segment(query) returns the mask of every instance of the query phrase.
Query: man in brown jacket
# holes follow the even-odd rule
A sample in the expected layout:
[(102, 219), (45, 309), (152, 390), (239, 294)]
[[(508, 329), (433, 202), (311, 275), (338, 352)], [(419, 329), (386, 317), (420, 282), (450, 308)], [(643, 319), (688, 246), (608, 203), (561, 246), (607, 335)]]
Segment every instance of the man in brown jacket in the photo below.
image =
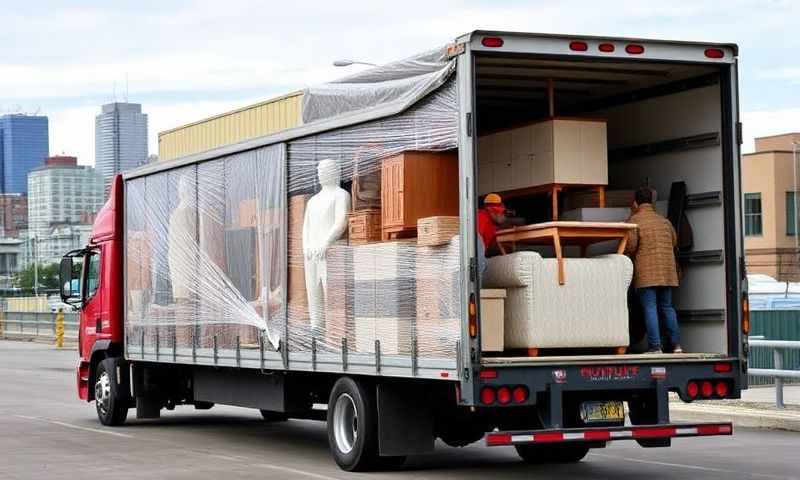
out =
[(662, 347), (659, 322), (659, 313), (663, 317), (666, 330), (670, 338), (670, 343), (673, 347), (673, 353), (682, 353), (677, 316), (672, 303), (672, 290), (679, 285), (674, 249), (677, 241), (675, 230), (667, 219), (656, 212), (653, 203), (653, 191), (649, 188), (643, 187), (636, 191), (633, 207), (634, 212), (628, 221), (637, 225), (638, 229), (632, 233), (625, 251), (634, 259), (634, 285), (643, 308), (649, 346), (648, 353), (662, 353)]

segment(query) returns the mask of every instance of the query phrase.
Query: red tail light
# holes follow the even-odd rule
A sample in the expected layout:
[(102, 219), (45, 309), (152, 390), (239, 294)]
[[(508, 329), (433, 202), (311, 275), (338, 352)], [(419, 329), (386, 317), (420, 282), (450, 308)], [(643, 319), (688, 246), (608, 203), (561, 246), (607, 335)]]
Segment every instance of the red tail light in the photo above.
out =
[(503, 46), (504, 42), (503, 38), (497, 37), (484, 37), (481, 42), (484, 47), (493, 48), (498, 48)]
[(502, 386), (497, 391), (497, 401), (502, 405), (506, 405), (511, 402), (512, 396), (511, 391), (508, 387)]
[(615, 47), (613, 44), (609, 43), (603, 43), (598, 46), (599, 51), (606, 53), (610, 53), (615, 51)]
[(701, 393), (704, 398), (709, 398), (713, 395), (714, 391), (714, 387), (710, 381), (703, 381), (701, 385)]
[(481, 402), (484, 404), (489, 405), (494, 403), (496, 398), (495, 390), (490, 387), (483, 387), (480, 392)]
[(492, 370), (486, 369), (488, 370), (481, 370), (479, 376), (482, 379), (495, 379), (499, 376), (497, 370)]
[(625, 51), (629, 54), (636, 55), (644, 53), (645, 50), (643, 46), (638, 44), (630, 44), (626, 46)]
[(730, 363), (718, 363), (714, 365), (714, 371), (718, 373), (727, 373), (732, 371), (732, 364)]
[(698, 398), (697, 397), (699, 393), (699, 387), (697, 383), (695, 382), (689, 382), (687, 385), (687, 395), (692, 399)]
[(578, 41), (573, 41), (569, 43), (569, 48), (574, 51), (587, 51), (588, 49), (588, 45), (586, 42)]
[(723, 58), (724, 54), (723, 50), (714, 48), (710, 48), (705, 50), (705, 56), (709, 58), (718, 59)]
[(518, 386), (513, 389), (512, 394), (513, 399), (514, 403), (524, 403), (528, 398), (529, 392), (527, 388), (523, 386)]
[(724, 398), (728, 396), (730, 392), (729, 384), (725, 381), (721, 381), (716, 383), (715, 388), (715, 392), (718, 397)]

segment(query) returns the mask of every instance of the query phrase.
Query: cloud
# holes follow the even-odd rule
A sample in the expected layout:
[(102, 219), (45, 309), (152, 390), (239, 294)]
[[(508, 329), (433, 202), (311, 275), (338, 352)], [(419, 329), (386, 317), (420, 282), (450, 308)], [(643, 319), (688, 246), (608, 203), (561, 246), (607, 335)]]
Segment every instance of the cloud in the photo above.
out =
[[(141, 102), (150, 119), (150, 149), (156, 151), (157, 132), (246, 104), (354, 72), (355, 68), (335, 69), (329, 64), (340, 57), (382, 63), (435, 47), (477, 28), (524, 31), (742, 42), (746, 60), (741, 63), (743, 86), (743, 108), (754, 111), (761, 124), (767, 125), (765, 112), (800, 107), (800, 101), (787, 89), (800, 78), (800, 71), (790, 63), (799, 40), (792, 33), (800, 11), (800, 1), (769, 0), (767, 4), (745, 0), (729, 0), (723, 8), (715, 1), (683, 0), (664, 2), (575, 0), (564, 3), (535, 0), (480, 1), (458, 0), (405, 0), (400, 4), (370, 0), (338, 1), (266, 2), (258, 0), (141, 0), (135, 3), (92, 0), (15, 2), (15, 6), (3, 10), (4, 27), (0, 31), (0, 111), (19, 105), (28, 112), (40, 108), (51, 117), (51, 150), (78, 154), (82, 162), (93, 162), (94, 118), (101, 104), (112, 100), (116, 84), (117, 98), (122, 98), (127, 76), (130, 101)], [(758, 88), (767, 80), (773, 88)]]

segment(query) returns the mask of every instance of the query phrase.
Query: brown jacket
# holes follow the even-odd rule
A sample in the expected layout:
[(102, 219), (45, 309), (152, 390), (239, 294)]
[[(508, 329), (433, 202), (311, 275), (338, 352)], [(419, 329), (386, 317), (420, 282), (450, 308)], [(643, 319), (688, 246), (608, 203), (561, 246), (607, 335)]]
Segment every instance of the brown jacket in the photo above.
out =
[(666, 286), (677, 287), (679, 283), (674, 250), (677, 240), (675, 231), (670, 222), (665, 218), (656, 212), (652, 204), (647, 203), (639, 206), (628, 221), (637, 225), (638, 229), (631, 234), (625, 250), (634, 260), (634, 285), (636, 289), (649, 287)]

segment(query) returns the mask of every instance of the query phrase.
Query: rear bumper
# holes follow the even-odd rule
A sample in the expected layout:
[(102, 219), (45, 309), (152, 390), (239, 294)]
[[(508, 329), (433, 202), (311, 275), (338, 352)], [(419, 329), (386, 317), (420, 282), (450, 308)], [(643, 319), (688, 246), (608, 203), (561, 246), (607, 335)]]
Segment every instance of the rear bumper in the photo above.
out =
[(666, 439), (687, 437), (733, 435), (732, 423), (720, 423), (666, 424), (617, 427), (584, 428), (566, 429), (555, 429), (528, 431), (490, 432), (485, 436), (486, 446), (503, 446), (525, 444), (533, 444), (575, 442), (604, 442), (620, 440)]

